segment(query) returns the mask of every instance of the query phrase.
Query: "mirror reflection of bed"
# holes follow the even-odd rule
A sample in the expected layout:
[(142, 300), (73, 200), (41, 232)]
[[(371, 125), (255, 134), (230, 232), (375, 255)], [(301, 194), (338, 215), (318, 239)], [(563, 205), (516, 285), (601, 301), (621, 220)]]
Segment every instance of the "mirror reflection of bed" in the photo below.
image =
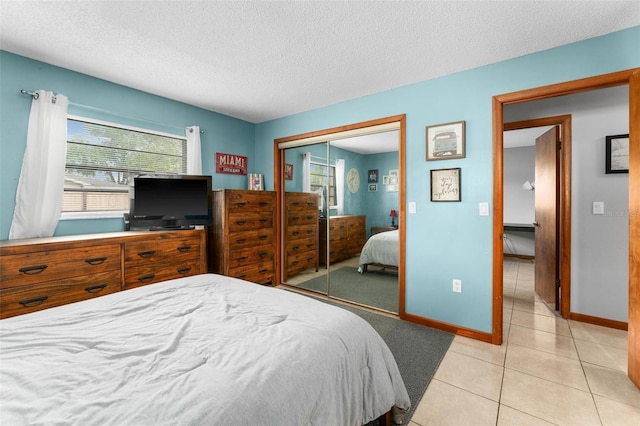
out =
[[(398, 225), (395, 217), (390, 217), (390, 211), (397, 211), (399, 204), (398, 187), (385, 184), (382, 180), (388, 175), (397, 176), (399, 161), (398, 151), (399, 131), (390, 131), (332, 141), (288, 147), (284, 151), (284, 161), (289, 172), (284, 178), (285, 197), (309, 191), (317, 194), (318, 206), (318, 243), (317, 247), (318, 267), (311, 264), (292, 273), (285, 273), (283, 281), (285, 285), (395, 314), (399, 313), (399, 287), (398, 276), (399, 254)], [(353, 186), (347, 183), (349, 171), (354, 168), (359, 172), (360, 186), (353, 191)], [(291, 218), (285, 215), (283, 219), (283, 234), (292, 235)], [(283, 247), (284, 252), (301, 251), (299, 247)], [(380, 246), (387, 246), (386, 251), (382, 252)], [(375, 138), (382, 139), (382, 143), (376, 143)], [(289, 258), (285, 252), (285, 265)]]

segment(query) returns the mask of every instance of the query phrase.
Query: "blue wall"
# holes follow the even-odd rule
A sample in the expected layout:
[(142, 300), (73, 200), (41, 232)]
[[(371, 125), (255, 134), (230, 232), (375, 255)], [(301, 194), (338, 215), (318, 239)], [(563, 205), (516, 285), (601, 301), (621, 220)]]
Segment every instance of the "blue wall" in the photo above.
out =
[[(217, 151), (249, 156), (249, 172), (264, 173), (266, 189), (273, 189), (273, 143), (275, 139), (400, 114), (406, 114), (405, 188), (407, 201), (416, 203), (418, 213), (406, 216), (406, 313), (490, 333), (492, 309), (492, 217), (478, 217), (478, 203), (492, 201), (492, 97), (496, 95), (640, 66), (640, 26), (623, 31), (507, 61), (414, 84), (307, 112), (255, 125), (0, 51), (0, 101), (1, 195), (0, 238), (7, 238), (14, 205), (15, 190), (25, 145), (30, 99), (19, 93), (20, 89), (34, 90), (43, 89), (65, 94), (73, 102), (143, 120), (129, 124), (176, 133), (176, 129), (147, 123), (166, 123), (180, 127), (197, 124), (204, 128), (203, 143), (204, 172), (214, 176), (214, 187), (246, 188), (246, 177), (213, 174), (213, 160)], [(466, 120), (466, 159), (425, 162), (425, 126), (460, 120)], [(462, 201), (457, 203), (433, 203), (429, 201), (429, 170), (449, 167), (461, 167)], [(58, 227), (58, 234), (82, 233), (122, 229), (119, 221), (113, 220), (68, 221)], [(451, 292), (452, 278), (462, 279), (463, 293)], [(359, 168), (362, 181), (366, 182), (365, 172), (370, 164), (362, 161)], [(109, 121), (117, 120), (96, 113), (90, 115)], [(89, 115), (85, 109), (71, 113)]]
[[(246, 176), (215, 174), (215, 153), (220, 152), (248, 156), (248, 173), (260, 173), (254, 153), (254, 124), (139, 91), (6, 52), (0, 50), (0, 164), (1, 168), (0, 193), (0, 239), (7, 239), (15, 205), (15, 194), (26, 143), (27, 127), (32, 98), (19, 93), (21, 89), (32, 91), (41, 89), (63, 94), (70, 99), (69, 114), (75, 115), (181, 135), (184, 135), (184, 128), (191, 125), (199, 125), (204, 132), (201, 136), (203, 165), (203, 173), (213, 175), (213, 188), (247, 188), (248, 182)], [(55, 235), (65, 235), (116, 231), (123, 230), (123, 221), (119, 219), (95, 219), (91, 220), (67, 220), (59, 222)], [(264, 176), (272, 179), (272, 173)]]
[[(459, 73), (344, 102), (327, 107), (259, 124), (256, 128), (256, 156), (271, 159), (274, 139), (400, 114), (406, 114), (406, 135), (405, 182), (406, 200), (417, 204), (417, 213), (406, 216), (406, 312), (439, 321), (490, 333), (492, 316), (492, 218), (478, 216), (478, 202), (492, 202), (492, 96), (636, 67), (640, 66), (640, 26), (623, 31)], [(460, 120), (466, 121), (466, 159), (425, 162), (425, 126)], [(431, 203), (429, 195), (429, 170), (450, 167), (461, 167), (462, 202), (453, 203)], [(452, 293), (453, 278), (462, 279), (463, 293)]]
[[(386, 187), (383, 183), (383, 176), (388, 175), (389, 170), (397, 170), (399, 167), (399, 161), (398, 152), (383, 153), (364, 156), (365, 161), (363, 170), (362, 185), (363, 194), (365, 197), (365, 206), (367, 218), (367, 231), (369, 236), (371, 226), (391, 226), (391, 221), (390, 213), (391, 209), (399, 211), (399, 192), (387, 192)], [(378, 170), (378, 174), (377, 191), (371, 193), (368, 189), (368, 170)], [(399, 223), (398, 218), (396, 218), (395, 223)]]

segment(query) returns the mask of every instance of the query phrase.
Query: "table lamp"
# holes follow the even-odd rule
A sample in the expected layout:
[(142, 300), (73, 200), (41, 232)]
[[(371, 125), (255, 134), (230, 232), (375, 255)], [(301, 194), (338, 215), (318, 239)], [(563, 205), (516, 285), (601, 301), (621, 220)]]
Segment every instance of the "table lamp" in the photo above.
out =
[(397, 211), (395, 210), (391, 210), (390, 212), (390, 216), (392, 219), (391, 227), (396, 227), (395, 220), (395, 219), (397, 216)]

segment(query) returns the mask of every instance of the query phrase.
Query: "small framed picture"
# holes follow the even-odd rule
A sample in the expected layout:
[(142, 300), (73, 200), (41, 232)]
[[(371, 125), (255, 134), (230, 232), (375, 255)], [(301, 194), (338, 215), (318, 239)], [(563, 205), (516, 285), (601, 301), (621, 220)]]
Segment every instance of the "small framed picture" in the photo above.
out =
[(389, 175), (384, 175), (383, 178), (383, 183), (384, 185), (388, 185), (389, 183)]
[(369, 184), (368, 187), (368, 191), (371, 192), (377, 192), (377, 184)]
[(459, 121), (426, 127), (426, 161), (456, 159), (465, 158), (465, 121)]
[(284, 170), (284, 176), (285, 180), (293, 180), (293, 164), (291, 164), (285, 163)]
[(605, 151), (605, 174), (622, 173), (629, 173), (629, 134), (621, 134), (623, 135), (606, 136)]
[(457, 202), (461, 201), (461, 168), (451, 168), (449, 169), (441, 169), (431, 170), (430, 174), (431, 182), (431, 202)]
[(374, 170), (368, 170), (368, 183), (377, 183), (378, 181), (378, 170), (376, 169), (372, 169)]

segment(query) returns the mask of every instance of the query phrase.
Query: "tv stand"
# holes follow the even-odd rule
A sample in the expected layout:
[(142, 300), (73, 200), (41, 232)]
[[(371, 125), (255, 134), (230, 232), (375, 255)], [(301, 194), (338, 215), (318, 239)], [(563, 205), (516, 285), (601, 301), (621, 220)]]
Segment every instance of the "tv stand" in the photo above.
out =
[(179, 230), (191, 230), (195, 229), (195, 225), (169, 225), (167, 226), (152, 226), (148, 229), (151, 231), (160, 231)]

